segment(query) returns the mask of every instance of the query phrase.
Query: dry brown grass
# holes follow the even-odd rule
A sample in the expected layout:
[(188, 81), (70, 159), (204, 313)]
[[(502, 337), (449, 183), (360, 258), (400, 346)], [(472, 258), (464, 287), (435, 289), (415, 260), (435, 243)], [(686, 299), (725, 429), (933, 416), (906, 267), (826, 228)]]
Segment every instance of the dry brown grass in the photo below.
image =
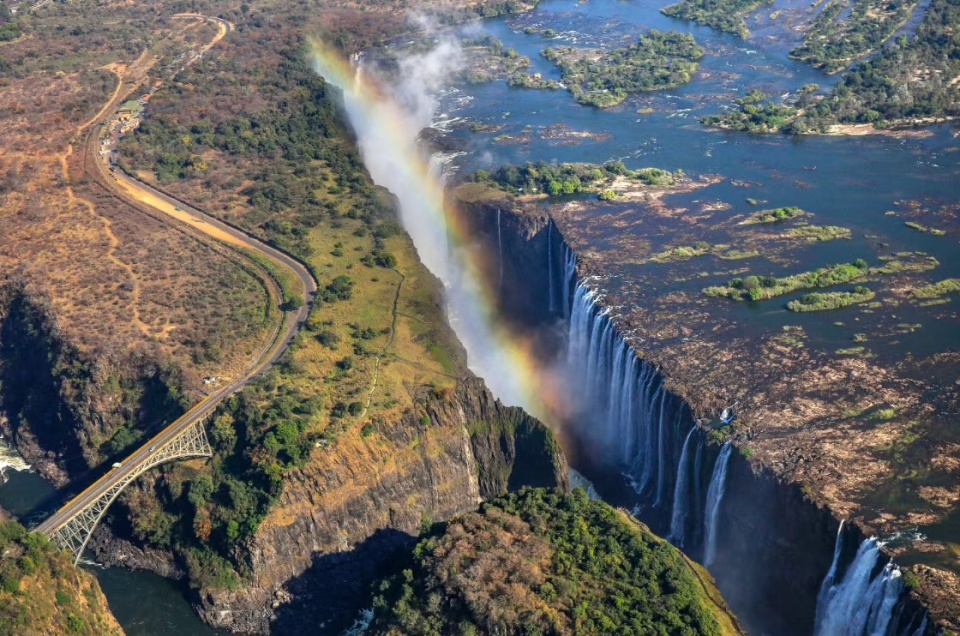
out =
[[(96, 25), (97, 9), (77, 27), (85, 32), (74, 39), (49, 37), (41, 26), (56, 34), (58, 21), (67, 22), (71, 9), (60, 7), (48, 17), (34, 19), (32, 36), (3, 49), (6, 60), (23, 60), (17, 76), (0, 79), (0, 242), (0, 279), (23, 274), (48, 294), (65, 336), (88, 352), (122, 354), (140, 348), (210, 375), (228, 375), (255, 350), (271, 318), (267, 290), (231, 251), (217, 247), (117, 199), (87, 175), (84, 140), (90, 132), (142, 83), (153, 83), (179, 53), (213, 41), (218, 29), (205, 21), (187, 17), (142, 24), (134, 43), (128, 38), (109, 40), (119, 27), (114, 24)], [(129, 48), (142, 43), (145, 47), (132, 55)]]

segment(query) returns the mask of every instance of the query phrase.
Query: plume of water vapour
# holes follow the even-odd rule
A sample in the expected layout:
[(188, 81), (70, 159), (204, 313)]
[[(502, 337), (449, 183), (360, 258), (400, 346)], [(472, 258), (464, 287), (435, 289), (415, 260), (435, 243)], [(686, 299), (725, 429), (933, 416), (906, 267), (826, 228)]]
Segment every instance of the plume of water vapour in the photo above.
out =
[(428, 51), (400, 58), (387, 75), (358, 57), (352, 70), (334, 53), (320, 43), (312, 42), (314, 66), (317, 72), (342, 90), (344, 105), (358, 141), (362, 157), (374, 181), (391, 192), (398, 201), (401, 220), (426, 267), (444, 282), (448, 315), (454, 329), (467, 351), (469, 368), (486, 380), (489, 387), (504, 403), (521, 405), (540, 417), (545, 413), (540, 402), (539, 374), (531, 357), (498, 326), (489, 289), (485, 288), (478, 259), (482, 258), (470, 243), (469, 237), (446, 212), (443, 183), (443, 166), (419, 144), (420, 132), (434, 120), (439, 105), (435, 94), (463, 64), (463, 56), (458, 41), (440, 36)]

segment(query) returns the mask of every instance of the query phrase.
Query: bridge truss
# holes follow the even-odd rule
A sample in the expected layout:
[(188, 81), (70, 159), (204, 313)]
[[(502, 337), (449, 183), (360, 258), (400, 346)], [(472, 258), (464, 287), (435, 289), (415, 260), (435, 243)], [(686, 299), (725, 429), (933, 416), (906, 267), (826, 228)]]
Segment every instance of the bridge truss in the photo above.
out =
[[(124, 473), (113, 483), (96, 497), (85, 503), (65, 519), (59, 518), (59, 514), (39, 526), (36, 531), (45, 535), (59, 547), (74, 556), (74, 563), (78, 562), (95, 528), (113, 502), (128, 485), (149, 469), (170, 461), (204, 457), (212, 457), (212, 449), (208, 441), (203, 418), (193, 423), (162, 444), (159, 445), (137, 464), (135, 468)], [(84, 497), (83, 492), (77, 498)]]

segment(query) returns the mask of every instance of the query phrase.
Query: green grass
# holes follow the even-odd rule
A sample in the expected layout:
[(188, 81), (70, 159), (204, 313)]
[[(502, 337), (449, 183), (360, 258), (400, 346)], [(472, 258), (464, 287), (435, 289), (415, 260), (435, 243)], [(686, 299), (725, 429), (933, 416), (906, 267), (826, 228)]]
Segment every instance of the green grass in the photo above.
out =
[(782, 222), (798, 218), (807, 214), (804, 210), (796, 207), (782, 207), (774, 209), (760, 211), (752, 214), (745, 220), (740, 223), (740, 225), (770, 224), (775, 223)]
[(711, 248), (709, 243), (702, 242), (691, 246), (682, 246), (666, 250), (653, 255), (647, 260), (657, 263), (671, 263), (689, 260), (696, 257), (705, 255), (710, 252)]
[(299, 278), (287, 268), (279, 266), (275, 261), (251, 250), (241, 248), (240, 251), (246, 256), (258, 263), (277, 283), (280, 288), (284, 305), (294, 307), (297, 302), (302, 302), (304, 294), (303, 286)]
[(933, 228), (928, 227), (916, 222), (908, 221), (903, 224), (907, 227), (918, 231), (924, 233), (929, 233), (936, 236), (940, 236), (945, 235), (946, 232), (944, 230)]
[(889, 421), (896, 417), (897, 414), (896, 409), (887, 407), (878, 409), (869, 415), (869, 419), (879, 421)]
[(960, 279), (954, 278), (950, 279), (946, 279), (942, 281), (915, 289), (912, 293), (913, 298), (919, 300), (925, 300), (938, 298), (948, 294), (960, 292)]
[(818, 242), (842, 239), (851, 239), (852, 233), (850, 229), (834, 226), (822, 226), (807, 225), (788, 229), (783, 234), (784, 237), (791, 239), (802, 240), (810, 242)]
[(864, 287), (858, 287), (849, 292), (810, 293), (787, 303), (787, 309), (794, 312), (807, 312), (832, 310), (870, 301), (875, 297), (875, 293)]
[(936, 258), (922, 253), (915, 253), (907, 252), (897, 254), (892, 257), (889, 256), (881, 257), (880, 261), (884, 261), (884, 265), (871, 268), (871, 274), (879, 274), (890, 275), (904, 273), (920, 273), (930, 271), (937, 268), (940, 264)]
[(856, 281), (864, 278), (869, 272), (868, 266), (861, 258), (853, 263), (832, 265), (813, 271), (780, 278), (764, 276), (750, 276), (732, 279), (726, 286), (719, 286), (704, 288), (703, 293), (711, 297), (723, 297), (738, 301), (751, 300), (765, 300), (807, 289), (823, 288)]
[(931, 300), (919, 302), (917, 304), (918, 307), (924, 308), (945, 305), (950, 303), (950, 298), (937, 298)]
[(865, 358), (873, 357), (873, 354), (863, 346), (857, 346), (859, 347), (842, 348), (835, 351), (836, 355)]
[(725, 260), (744, 260), (757, 257), (760, 253), (755, 250), (747, 250), (731, 249), (718, 255), (719, 258)]

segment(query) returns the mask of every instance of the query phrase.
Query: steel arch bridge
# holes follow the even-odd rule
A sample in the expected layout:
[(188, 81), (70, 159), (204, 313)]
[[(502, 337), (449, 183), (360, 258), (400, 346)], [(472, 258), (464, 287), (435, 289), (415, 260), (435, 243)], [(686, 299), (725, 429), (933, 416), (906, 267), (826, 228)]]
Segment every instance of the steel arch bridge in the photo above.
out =
[(205, 429), (207, 414), (199, 419), (166, 430), (136, 451), (121, 465), (113, 470), (77, 496), (34, 530), (46, 536), (59, 547), (73, 556), (74, 562), (78, 562), (95, 528), (110, 506), (124, 489), (146, 471), (161, 464), (172, 461), (195, 458), (211, 457), (213, 453)]

